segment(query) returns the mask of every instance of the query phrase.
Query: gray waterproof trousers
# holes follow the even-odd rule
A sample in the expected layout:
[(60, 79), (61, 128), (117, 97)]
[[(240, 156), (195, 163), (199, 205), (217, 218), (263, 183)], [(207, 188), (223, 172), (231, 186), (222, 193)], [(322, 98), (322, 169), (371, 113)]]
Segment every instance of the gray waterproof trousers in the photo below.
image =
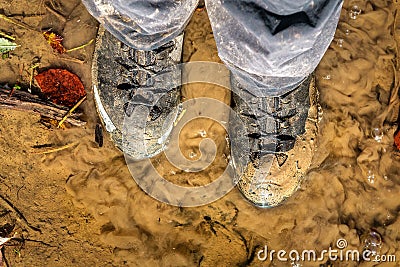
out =
[[(342, 0), (205, 0), (206, 6), (220, 57), (243, 87), (253, 95), (258, 97), (273, 96), (279, 96), (292, 90), (314, 71), (333, 38), (341, 10)], [(91, 14), (109, 31), (124, 43), (134, 48), (144, 50), (152, 50), (172, 40), (183, 31), (198, 3), (198, 0), (82, 0)]]

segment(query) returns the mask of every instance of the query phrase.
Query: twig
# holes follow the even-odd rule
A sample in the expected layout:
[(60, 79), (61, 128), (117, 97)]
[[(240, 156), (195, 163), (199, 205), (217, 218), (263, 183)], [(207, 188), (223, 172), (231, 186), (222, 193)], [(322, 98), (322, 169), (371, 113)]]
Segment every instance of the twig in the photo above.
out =
[(5, 246), (0, 246), (0, 264), (1, 264), (0, 266), (3, 267), (3, 264), (4, 262), (6, 267), (10, 267), (10, 266), (7, 259), (6, 260), (5, 253)]
[(9, 18), (6, 16), (2, 14), (0, 14), (0, 18), (5, 20), (10, 23), (14, 24), (25, 29), (34, 31), (39, 32), (40, 32), (40, 31), (24, 23), (16, 21), (16, 20)]
[(60, 147), (47, 150), (38, 152), (30, 152), (33, 154), (47, 154), (61, 151), (69, 148), (74, 146), (78, 144), (78, 141), (71, 143)]
[[(51, 118), (58, 121), (62, 119), (64, 115), (68, 110), (64, 107), (59, 106), (47, 101), (42, 100), (37, 96), (28, 93), (23, 91), (17, 90), (13, 93), (12, 97), (8, 97), (11, 90), (7, 89), (2, 89), (0, 86), (0, 108), (6, 108), (16, 110), (27, 111), (31, 112), (38, 113), (43, 117)], [(81, 114), (74, 113), (65, 121), (72, 125), (77, 126), (82, 126), (86, 124), (86, 122), (80, 121), (78, 118)]]
[(20, 211), (7, 199), (1, 195), (0, 196), (0, 204), (6, 208), (11, 210), (16, 213), (20, 220), (21, 221), (29, 228), (35, 231), (42, 233), (40, 229), (31, 225)]
[(52, 245), (40, 240), (29, 239), (23, 238), (14, 237), (13, 240), (14, 240), (21, 243), (26, 242), (31, 242), (38, 243), (45, 246), (50, 247), (57, 247), (57, 246)]
[(86, 95), (80, 99), (65, 115), (62, 119), (58, 124), (58, 128), (60, 128), (65, 121), (75, 110), (77, 108), (81, 105), (83, 101), (87, 99)]
[(87, 46), (88, 46), (94, 42), (94, 39), (92, 39), (87, 43), (82, 45), (71, 49), (66, 50), (66, 52), (70, 52), (75, 51), (81, 49), (82, 49)]
[(60, 56), (59, 58), (63, 60), (70, 61), (75, 63), (84, 64), (85, 62), (86, 61), (74, 58), (67, 56)]
[(15, 41), (15, 38), (9, 35), (2, 32), (0, 32), (0, 36), (2, 36), (9, 39), (13, 41)]
[(7, 17), (26, 17), (24, 18), (29, 17), (40, 17), (46, 15), (45, 13), (36, 13), (32, 14), (20, 13), (15, 13), (7, 15)]
[(13, 93), (14, 95), (15, 90), (17, 90), (21, 89), (21, 87), (17, 85), (14, 85), (10, 92), (8, 96), (9, 98), (12, 97)]

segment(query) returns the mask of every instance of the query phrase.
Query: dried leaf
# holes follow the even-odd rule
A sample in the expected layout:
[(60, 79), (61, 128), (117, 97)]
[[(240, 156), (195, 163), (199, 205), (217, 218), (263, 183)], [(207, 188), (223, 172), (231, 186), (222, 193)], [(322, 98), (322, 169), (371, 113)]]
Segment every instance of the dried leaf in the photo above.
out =
[(78, 76), (66, 70), (62, 69), (50, 69), (35, 76), (35, 80), (36, 80), (40, 88), (42, 93), (54, 103), (61, 105), (70, 107), (74, 106), (76, 102), (86, 95), (84, 87), (81, 81)]
[(395, 134), (394, 139), (394, 141), (395, 145), (398, 150), (400, 150), (400, 130), (399, 128)]
[(0, 38), (0, 54), (2, 54), (13, 50), (17, 47), (20, 46), (15, 43), (12, 42), (7, 39), (3, 38)]
[(61, 54), (65, 53), (66, 51), (66, 50), (62, 44), (63, 38), (62, 36), (56, 34), (56, 33), (49, 31), (45, 31), (47, 32), (43, 32), (43, 35), (46, 40), (51, 46), (54, 50)]

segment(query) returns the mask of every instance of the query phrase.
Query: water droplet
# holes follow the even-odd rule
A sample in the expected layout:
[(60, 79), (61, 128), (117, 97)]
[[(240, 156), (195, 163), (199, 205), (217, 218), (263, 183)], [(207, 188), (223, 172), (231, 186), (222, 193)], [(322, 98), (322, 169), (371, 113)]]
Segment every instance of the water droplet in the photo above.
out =
[(175, 171), (171, 170), (170, 173), (171, 175), (175, 175), (177, 173)]
[(192, 150), (189, 154), (189, 158), (193, 159), (194, 158), (198, 155), (194, 152)]
[(370, 170), (368, 170), (368, 175), (367, 177), (368, 181), (372, 184), (374, 184), (375, 178), (375, 177), (374, 173)]
[(353, 6), (352, 6), (349, 12), (349, 17), (354, 20), (358, 18), (356, 17), (361, 14), (362, 11), (360, 7), (356, 5), (355, 5)]
[(205, 130), (201, 130), (199, 133), (201, 137), (205, 138), (207, 136), (207, 132)]
[(378, 255), (380, 250), (382, 246), (382, 238), (380, 234), (378, 232), (371, 230), (366, 236), (364, 240), (364, 249), (367, 250), (371, 251), (372, 255)]
[(326, 74), (328, 75), (322, 76), (322, 79), (326, 80), (330, 80), (331, 79), (331, 75), (330, 74)]
[(384, 180), (388, 181), (389, 180), (387, 175), (385, 175), (383, 176)]
[(383, 136), (383, 132), (381, 128), (373, 128), (371, 132), (371, 136), (375, 139), (373, 140), (377, 141), (379, 144), (382, 140)]
[(346, 35), (348, 35), (352, 32), (348, 29), (346, 29), (345, 32)]
[(337, 39), (336, 43), (337, 43), (338, 46), (342, 48), (343, 46), (344, 40), (342, 39)]

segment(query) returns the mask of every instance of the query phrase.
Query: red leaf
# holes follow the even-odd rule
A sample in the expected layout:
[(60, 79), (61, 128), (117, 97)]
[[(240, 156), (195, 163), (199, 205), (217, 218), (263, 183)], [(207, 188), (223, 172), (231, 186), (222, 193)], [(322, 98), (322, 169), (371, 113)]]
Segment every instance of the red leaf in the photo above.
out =
[(71, 107), (83, 97), (86, 93), (83, 85), (79, 77), (72, 73), (66, 70), (62, 69), (50, 69), (35, 76), (35, 80), (36, 80), (40, 88), (42, 93), (54, 103), (66, 106)]
[(398, 150), (400, 150), (400, 130), (396, 130), (398, 131), (396, 132), (394, 138), (394, 142)]
[(62, 44), (63, 38), (62, 36), (56, 34), (56, 33), (49, 31), (45, 31), (47, 32), (43, 32), (43, 35), (46, 40), (51, 46), (54, 50), (61, 54), (65, 53), (66, 51), (66, 50)]

